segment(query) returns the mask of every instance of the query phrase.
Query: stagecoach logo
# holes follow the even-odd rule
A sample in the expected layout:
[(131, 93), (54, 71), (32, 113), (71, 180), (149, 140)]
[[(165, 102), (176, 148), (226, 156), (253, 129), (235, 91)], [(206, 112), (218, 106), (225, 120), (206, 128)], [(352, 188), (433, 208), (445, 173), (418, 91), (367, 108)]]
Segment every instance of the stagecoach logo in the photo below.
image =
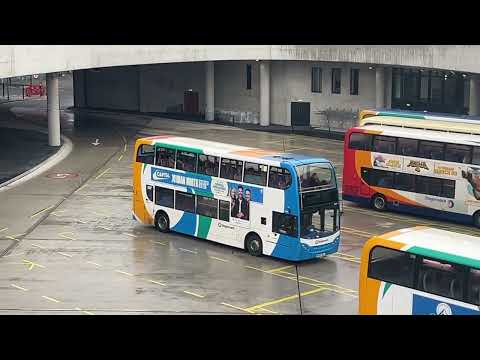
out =
[(170, 180), (170, 174), (167, 172), (166, 172), (159, 170), (155, 170), (152, 175), (152, 179), (156, 181), (166, 181)]
[(439, 303), (436, 308), (436, 314), (439, 315), (452, 315), (452, 311), (451, 308), (448, 304), (444, 303)]
[(447, 203), (447, 205), (449, 208), (453, 208), (454, 206), (454, 202), (451, 200), (450, 199)]
[(406, 166), (415, 168), (416, 173), (421, 171), (421, 169), (429, 170), (429, 169), (426, 162), (424, 161), (410, 160), (409, 164)]

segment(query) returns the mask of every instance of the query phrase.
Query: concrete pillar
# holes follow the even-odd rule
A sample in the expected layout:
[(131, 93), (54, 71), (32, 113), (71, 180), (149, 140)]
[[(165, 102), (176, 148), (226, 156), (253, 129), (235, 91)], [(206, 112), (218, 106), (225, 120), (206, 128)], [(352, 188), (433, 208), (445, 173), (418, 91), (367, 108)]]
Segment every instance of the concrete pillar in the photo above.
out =
[(470, 80), (470, 86), (469, 107), (469, 115), (478, 116), (480, 115), (480, 106), (479, 101), (480, 91), (479, 86), (480, 88), (480, 80), (476, 77), (472, 76)]
[(387, 67), (384, 74), (385, 80), (385, 108), (390, 109), (391, 109), (392, 103), (392, 69), (391, 67)]
[(260, 64), (260, 126), (270, 126), (270, 61), (261, 61)]
[(376, 92), (376, 108), (384, 108), (385, 106), (385, 99), (384, 95), (385, 91), (384, 76), (384, 71), (383, 67), (376, 67), (375, 72), (376, 70), (376, 88), (375, 86)]
[(206, 101), (205, 116), (206, 121), (214, 121), (214, 61), (209, 61), (205, 63), (206, 81), (205, 80), (206, 87), (205, 97)]
[(49, 146), (61, 146), (60, 135), (60, 118), (59, 99), (58, 78), (57, 74), (50, 73), (52, 74), (47, 74), (47, 101), (48, 123), (48, 132)]

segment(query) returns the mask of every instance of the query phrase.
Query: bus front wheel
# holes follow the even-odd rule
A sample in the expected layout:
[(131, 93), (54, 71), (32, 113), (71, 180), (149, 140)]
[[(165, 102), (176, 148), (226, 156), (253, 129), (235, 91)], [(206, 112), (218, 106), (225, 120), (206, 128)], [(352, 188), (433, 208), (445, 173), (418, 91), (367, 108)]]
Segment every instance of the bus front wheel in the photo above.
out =
[(372, 205), (375, 210), (382, 211), (386, 210), (386, 206), (387, 204), (386, 200), (384, 196), (380, 194), (375, 194), (375, 195), (372, 200)]
[(158, 211), (155, 217), (155, 227), (161, 232), (169, 232), (170, 230), (169, 224), (169, 220), (168, 216), (165, 212), (161, 211)]
[(245, 243), (246, 250), (252, 255), (255, 256), (261, 256), (263, 252), (263, 247), (261, 238), (256, 234), (252, 233), (247, 236)]
[(480, 228), (480, 211), (478, 211), (474, 213), (473, 218), (473, 223), (475, 227)]

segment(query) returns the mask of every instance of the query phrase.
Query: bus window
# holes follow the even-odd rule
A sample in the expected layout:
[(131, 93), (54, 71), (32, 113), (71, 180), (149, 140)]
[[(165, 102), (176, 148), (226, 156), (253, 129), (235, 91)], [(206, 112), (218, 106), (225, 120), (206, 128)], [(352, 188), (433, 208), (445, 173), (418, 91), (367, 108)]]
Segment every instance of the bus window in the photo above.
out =
[(269, 181), (268, 186), (273, 188), (280, 189), (285, 189), (289, 187), (291, 183), (291, 175), (288, 169), (271, 166), (270, 168), (269, 177)]
[(442, 181), (442, 197), (451, 198), (455, 198), (455, 184), (456, 184), (455, 180), (449, 180), (445, 179), (443, 180)]
[(370, 177), (370, 181), (371, 185), (386, 188), (393, 188), (394, 178), (394, 173), (389, 171), (375, 170), (371, 170)]
[(473, 147), (473, 151), (472, 164), (476, 165), (480, 165), (480, 147)]
[(420, 176), (417, 177), (416, 186), (416, 192), (418, 193), (436, 196), (442, 196), (442, 179)]
[(464, 267), (460, 265), (455, 265), (437, 260), (426, 259), (422, 259), (418, 273), (417, 284), (418, 290), (437, 295), (464, 301), (463, 300), (463, 296), (464, 284), (463, 279), (464, 271)]
[(333, 184), (333, 174), (332, 169), (329, 164), (311, 164), (305, 165), (297, 166), (297, 171), (300, 181), (301, 191), (311, 189), (318, 187), (331, 187)]
[(351, 149), (358, 150), (362, 150), (369, 151), (371, 148), (372, 136), (368, 134), (360, 133), (351, 133), (349, 141), (349, 148)]
[(297, 217), (293, 215), (281, 213), (273, 211), (272, 214), (272, 232), (278, 233), (294, 237), (297, 237)]
[(198, 157), (198, 173), (216, 177), (218, 177), (219, 167), (219, 157), (208, 155), (200, 154)]
[(371, 251), (370, 256), (368, 270), (368, 277), (376, 279), (390, 283), (408, 287), (413, 287), (415, 260), (415, 256), (416, 255), (401, 251), (377, 246)]
[(180, 170), (182, 170), (190, 172), (196, 172), (197, 154), (192, 152), (182, 151), (177, 151), (176, 164), (176, 168)]
[(230, 203), (229, 201), (219, 200), (219, 218), (220, 220), (229, 222), (230, 220)]
[(416, 157), (417, 155), (418, 144), (418, 140), (414, 139), (402, 138), (398, 138), (397, 149), (397, 154), (399, 155)]
[(218, 206), (218, 200), (213, 198), (206, 197), (198, 195), (197, 198), (197, 214), (212, 218), (217, 218)]
[(174, 190), (159, 187), (155, 187), (155, 204), (166, 207), (173, 208), (174, 206)]
[(395, 173), (394, 184), (394, 188), (398, 190), (411, 192), (415, 192), (415, 175), (408, 174), (404, 173)]
[(154, 146), (150, 145), (143, 144), (138, 148), (136, 161), (141, 163), (150, 164), (154, 165)]
[(242, 177), (243, 161), (238, 160), (228, 159), (222, 158), (221, 163), (220, 173), (220, 177), (223, 178), (238, 181), (242, 181)]
[(175, 194), (175, 209), (192, 213), (195, 213), (195, 195), (178, 191), (176, 191)]
[(175, 150), (166, 148), (158, 147), (156, 150), (157, 157), (156, 158), (156, 165), (159, 166), (170, 168), (174, 168), (175, 166)]
[(266, 187), (268, 166), (266, 165), (258, 164), (247, 162), (245, 162), (244, 178), (243, 181), (253, 184), (264, 186)]
[(374, 137), (373, 150), (373, 151), (382, 153), (395, 154), (396, 152), (396, 139), (395, 137), (383, 136), (378, 136), (378, 135)]
[(444, 144), (442, 143), (437, 142), (425, 141), (421, 140), (423, 141), (420, 141), (418, 155), (420, 157), (428, 159), (441, 160), (445, 159), (444, 158)]
[(479, 269), (475, 269), (471, 268), (469, 274), (469, 279), (468, 283), (469, 285), (468, 298), (468, 302), (472, 304), (479, 305), (480, 305), (480, 271)]
[(471, 164), (471, 147), (467, 145), (453, 144), (446, 144), (445, 161), (460, 163)]
[(339, 219), (340, 214), (337, 208), (324, 208), (314, 212), (306, 212), (302, 213), (301, 218), (301, 237), (309, 239), (319, 238), (333, 234), (338, 231), (340, 224), (339, 225), (340, 217)]

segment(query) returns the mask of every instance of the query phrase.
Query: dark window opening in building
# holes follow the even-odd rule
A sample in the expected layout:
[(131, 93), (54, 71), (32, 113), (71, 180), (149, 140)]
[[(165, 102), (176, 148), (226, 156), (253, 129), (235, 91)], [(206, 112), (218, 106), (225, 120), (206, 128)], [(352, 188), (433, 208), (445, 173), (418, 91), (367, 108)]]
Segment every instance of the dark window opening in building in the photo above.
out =
[(451, 71), (442, 71), (418, 69), (408, 69), (394, 68), (392, 74), (392, 108), (420, 111), (440, 112), (458, 114), (468, 114), (468, 92), (464, 89), (468, 89), (469, 79), (458, 73)]
[(322, 91), (322, 69), (319, 67), (312, 67), (311, 89), (312, 92), (317, 93), (321, 93)]
[(358, 69), (351, 69), (350, 74), (350, 95), (358, 95), (359, 93), (359, 74), (360, 70)]
[(248, 91), (249, 90), (252, 89), (252, 66), (251, 64), (247, 64), (246, 67), (247, 86)]
[(341, 69), (339, 68), (333, 68), (332, 71), (332, 90), (331, 88), (332, 94), (340, 94), (341, 92)]

